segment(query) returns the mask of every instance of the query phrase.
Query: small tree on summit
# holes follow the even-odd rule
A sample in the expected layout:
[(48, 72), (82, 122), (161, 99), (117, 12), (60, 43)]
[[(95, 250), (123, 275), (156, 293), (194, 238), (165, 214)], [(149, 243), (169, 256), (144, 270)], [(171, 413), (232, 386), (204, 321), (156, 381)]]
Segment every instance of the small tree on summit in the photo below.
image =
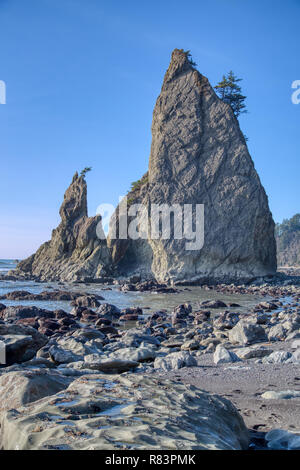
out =
[(190, 64), (194, 67), (198, 66), (197, 65), (196, 62), (193, 61), (192, 56), (190, 50), (186, 50), (188, 51), (185, 51), (185, 53)]
[(234, 73), (231, 71), (225, 76), (224, 74), (221, 81), (214, 87), (220, 99), (230, 105), (236, 117), (243, 113), (247, 113), (245, 102), (246, 96), (242, 95), (241, 88), (238, 84), (242, 79), (236, 77)]
[(92, 167), (86, 167), (81, 171), (80, 176), (85, 177), (87, 173), (91, 171), (92, 169)]
[(194, 67), (197, 66), (196, 62), (193, 61), (192, 56), (190, 50), (179, 49), (179, 51), (185, 54), (189, 63)]

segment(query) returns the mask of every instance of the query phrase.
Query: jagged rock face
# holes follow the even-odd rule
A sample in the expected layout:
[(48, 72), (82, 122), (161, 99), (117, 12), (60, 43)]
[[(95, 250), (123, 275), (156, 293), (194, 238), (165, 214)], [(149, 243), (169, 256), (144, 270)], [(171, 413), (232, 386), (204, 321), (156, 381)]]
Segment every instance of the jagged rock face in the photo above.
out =
[[(61, 280), (68, 281), (83, 280), (87, 278), (96, 278), (106, 273), (105, 266), (109, 265), (110, 256), (106, 245), (106, 241), (98, 238), (96, 231), (98, 225), (98, 235), (99, 233), (99, 222), (101, 225), (101, 216), (88, 217), (87, 210), (87, 186), (84, 177), (75, 173), (71, 184), (66, 191), (63, 202), (60, 209), (61, 223), (52, 233), (51, 240), (43, 244), (34, 255), (25, 260), (20, 262), (17, 266), (15, 274), (32, 276), (42, 280)], [(103, 229), (100, 224), (100, 231)]]
[[(276, 269), (276, 248), (274, 234), (274, 223), (268, 205), (268, 199), (259, 179), (238, 122), (230, 106), (220, 100), (215, 93), (208, 80), (191, 65), (186, 54), (181, 50), (175, 49), (154, 109), (152, 128), (152, 142), (148, 173), (143, 178), (138, 186), (128, 194), (129, 203), (142, 203), (149, 208), (153, 204), (204, 204), (204, 247), (198, 250), (186, 250), (186, 239), (151, 239), (150, 235), (144, 240), (114, 240), (110, 233), (108, 241), (114, 263), (120, 272), (126, 274), (138, 272), (154, 277), (160, 281), (195, 281), (207, 278), (250, 278), (274, 273)], [(117, 210), (112, 221), (119, 223), (119, 211), (124, 201)]]

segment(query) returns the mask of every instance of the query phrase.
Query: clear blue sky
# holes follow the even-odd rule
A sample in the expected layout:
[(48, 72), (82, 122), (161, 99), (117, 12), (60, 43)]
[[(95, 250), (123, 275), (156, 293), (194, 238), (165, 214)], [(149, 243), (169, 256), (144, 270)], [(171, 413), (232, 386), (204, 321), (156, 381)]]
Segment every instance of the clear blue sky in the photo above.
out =
[(0, 200), (1, 209), (0, 258), (22, 258), (34, 252), (42, 242), (50, 238), (52, 229), (59, 223), (58, 211), (65, 190), (75, 171), (89, 165), (94, 169), (87, 177), (89, 213), (94, 216), (98, 205), (104, 202), (115, 203), (147, 169), (151, 138), (150, 129), (153, 109), (173, 48), (190, 49), (200, 72), (207, 76), (213, 85), (230, 69), (243, 78), (243, 90), (247, 96), (248, 114), (240, 117), (241, 128), (249, 138), (249, 149), (268, 196), (275, 222), (299, 212), (299, 185), (300, 163), (299, 140), (300, 106), (291, 103), (291, 83), (300, 78), (300, 0), (154, 0), (150, 2), (130, 0), (0, 0), (0, 41), (1, 47), (0, 78), (7, 84), (7, 104), (0, 106), (1, 137), (0, 142), (1, 167)]

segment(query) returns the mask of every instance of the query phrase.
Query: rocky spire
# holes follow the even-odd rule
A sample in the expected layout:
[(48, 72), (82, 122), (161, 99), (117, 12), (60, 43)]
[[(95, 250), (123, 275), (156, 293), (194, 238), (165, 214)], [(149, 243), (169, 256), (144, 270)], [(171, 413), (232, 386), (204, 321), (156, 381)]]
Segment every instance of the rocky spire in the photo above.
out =
[(68, 224), (74, 222), (79, 218), (88, 216), (87, 207), (87, 186), (84, 176), (79, 177), (77, 171), (73, 177), (71, 184), (66, 191), (64, 195), (64, 199), (59, 211), (61, 218), (63, 222), (67, 222)]
[(170, 81), (178, 76), (179, 74), (191, 71), (191, 70), (195, 70), (188, 57), (188, 53), (182, 49), (174, 49), (171, 56), (171, 61), (165, 75), (163, 85), (166, 85)]
[(153, 204), (204, 204), (204, 246), (200, 250), (186, 251), (186, 240), (165, 240), (159, 239), (135, 240), (109, 240), (111, 252), (119, 270), (125, 274), (140, 272), (152, 276), (161, 281), (200, 281), (207, 278), (230, 279), (250, 278), (274, 273), (276, 269), (276, 251), (274, 233), (274, 224), (266, 195), (256, 171), (238, 122), (230, 106), (219, 99), (206, 77), (197, 71), (183, 50), (175, 49), (172, 54), (171, 62), (165, 75), (162, 88), (154, 109), (152, 125), (152, 140), (148, 174), (146, 181), (127, 195), (131, 203), (138, 202), (149, 206)]
[(110, 256), (107, 248), (105, 239), (99, 239), (97, 235), (101, 232), (103, 233), (101, 222), (101, 216), (92, 217), (88, 217), (87, 208), (87, 185), (84, 176), (79, 176), (76, 172), (69, 187), (67, 189), (64, 195), (64, 199), (59, 211), (61, 218), (61, 222), (57, 228), (53, 230), (51, 240), (43, 244), (36, 253), (27, 259), (20, 262), (17, 267), (15, 274), (28, 276), (43, 280), (64, 280), (68, 281), (93, 279), (106, 274), (110, 264)]

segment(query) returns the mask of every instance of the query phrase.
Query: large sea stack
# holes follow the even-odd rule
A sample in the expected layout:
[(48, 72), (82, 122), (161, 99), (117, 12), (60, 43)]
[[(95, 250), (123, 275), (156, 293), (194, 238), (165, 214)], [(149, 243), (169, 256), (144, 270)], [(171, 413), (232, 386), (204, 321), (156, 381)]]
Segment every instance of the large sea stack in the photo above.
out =
[[(224, 281), (248, 279), (274, 274), (276, 270), (276, 247), (274, 233), (274, 224), (268, 204), (268, 199), (256, 171), (238, 122), (230, 106), (219, 99), (207, 79), (196, 70), (187, 53), (175, 48), (154, 109), (152, 128), (152, 142), (148, 172), (138, 181), (113, 214), (108, 240), (97, 238), (96, 227), (101, 230), (100, 216), (89, 218), (87, 214), (87, 189), (84, 177), (76, 174), (65, 194), (64, 201), (60, 209), (61, 223), (53, 232), (51, 240), (42, 245), (34, 255), (18, 264), (15, 274), (46, 280), (64, 280), (68, 281), (94, 279), (110, 274), (117, 276), (128, 276), (137, 274), (144, 278), (153, 278), (160, 282), (175, 282), (190, 283), (211, 280)], [(186, 239), (175, 239), (172, 233), (170, 239), (153, 239), (151, 232), (144, 239), (120, 238), (118, 231), (122, 214), (136, 203), (142, 204), (149, 213), (153, 204), (184, 207), (184, 204), (204, 204), (204, 244), (201, 249), (187, 250)], [(125, 230), (133, 218), (126, 217)], [(114, 238), (114, 226), (118, 229)]]
[(19, 263), (14, 274), (36, 278), (42, 280), (60, 280), (67, 281), (86, 280), (89, 278), (97, 278), (106, 273), (105, 266), (109, 266), (110, 262), (109, 252), (106, 245), (106, 240), (97, 237), (102, 228), (100, 215), (93, 217), (88, 217), (87, 204), (87, 186), (84, 176), (79, 176), (76, 172), (72, 181), (65, 193), (63, 202), (60, 208), (61, 224), (53, 231), (51, 240), (45, 243), (39, 248), (35, 254), (24, 260)]
[[(199, 250), (186, 250), (186, 240), (158, 239), (121, 240), (109, 235), (108, 242), (115, 268), (123, 275), (138, 273), (144, 276), (152, 276), (159, 281), (196, 282), (209, 278), (220, 279), (245, 279), (272, 274), (276, 271), (276, 248), (274, 234), (274, 224), (268, 204), (268, 199), (256, 171), (238, 122), (230, 106), (218, 98), (207, 78), (197, 71), (183, 50), (175, 49), (154, 109), (152, 127), (152, 142), (148, 172), (141, 179), (127, 197), (128, 204), (141, 203), (149, 208), (153, 204), (204, 204), (204, 247)], [(117, 209), (112, 222), (118, 226), (124, 200)]]

